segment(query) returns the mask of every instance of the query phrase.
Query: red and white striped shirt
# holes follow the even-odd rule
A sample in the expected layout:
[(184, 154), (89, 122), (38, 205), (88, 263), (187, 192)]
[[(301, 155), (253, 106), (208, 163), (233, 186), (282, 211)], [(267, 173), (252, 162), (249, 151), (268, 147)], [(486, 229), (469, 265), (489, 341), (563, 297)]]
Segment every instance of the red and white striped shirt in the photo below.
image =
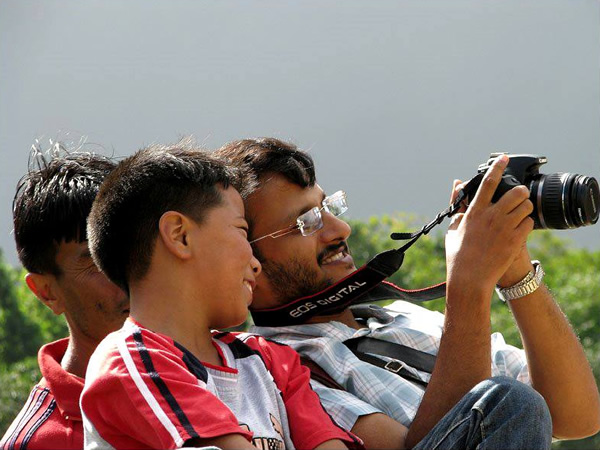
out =
[(153, 332), (128, 319), (122, 329), (106, 337), (90, 359), (81, 404), (83, 415), (86, 448), (179, 448), (193, 438), (213, 438), (233, 433), (240, 434), (260, 448), (313, 448), (327, 440), (341, 439), (351, 446), (361, 445), (358, 439), (335, 424), (322, 407), (317, 396), (309, 386), (309, 371), (301, 365), (297, 354), (290, 348), (251, 334), (213, 333), (213, 343), (221, 355), (223, 367), (201, 362), (190, 352), (167, 336)]
[(0, 449), (4, 450), (23, 449), (83, 449), (83, 429), (81, 415), (79, 407), (79, 398), (84, 386), (83, 379), (67, 372), (61, 367), (61, 361), (66, 351), (69, 339), (65, 338), (42, 347), (38, 354), (38, 361), (43, 378), (32, 390), (26, 403), (3, 437), (0, 443)]

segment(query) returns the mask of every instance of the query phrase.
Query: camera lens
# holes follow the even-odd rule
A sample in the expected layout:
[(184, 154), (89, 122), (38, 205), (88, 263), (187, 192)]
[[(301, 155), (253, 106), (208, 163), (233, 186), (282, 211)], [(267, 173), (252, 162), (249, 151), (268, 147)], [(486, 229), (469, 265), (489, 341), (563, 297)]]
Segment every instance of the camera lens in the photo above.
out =
[(531, 194), (530, 198), (534, 205), (534, 211), (532, 215), (536, 228), (564, 229), (575, 228), (596, 223), (599, 216), (600, 190), (596, 178), (570, 173), (554, 173), (545, 175), (538, 175), (531, 180), (530, 187)]

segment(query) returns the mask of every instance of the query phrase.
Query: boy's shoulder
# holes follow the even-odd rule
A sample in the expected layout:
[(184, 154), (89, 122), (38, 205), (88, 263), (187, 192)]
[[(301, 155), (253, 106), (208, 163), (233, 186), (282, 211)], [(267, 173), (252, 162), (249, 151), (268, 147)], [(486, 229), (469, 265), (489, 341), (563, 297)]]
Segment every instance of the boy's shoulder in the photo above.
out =
[(138, 324), (131, 319), (127, 319), (121, 328), (107, 335), (100, 343), (92, 355), (92, 359), (105, 358), (121, 354), (126, 347), (129, 347), (141, 350), (159, 348), (167, 350), (174, 348), (174, 344), (172, 339), (143, 327)]
[[(122, 376), (131, 377), (133, 373), (143, 370), (149, 373), (168, 370), (172, 365), (176, 369), (180, 367), (190, 370), (189, 366), (186, 362), (186, 357), (184, 349), (167, 336), (148, 329), (128, 319), (120, 329), (107, 335), (98, 346), (89, 361), (86, 376), (86, 386), (90, 385), (95, 379), (102, 379), (108, 375), (113, 378)], [(194, 369), (193, 374), (202, 381), (206, 382), (206, 373), (197, 373)]]
[[(209, 378), (205, 367), (169, 337), (150, 330), (128, 319), (121, 329), (107, 336), (96, 349), (89, 363), (81, 403), (87, 441), (104, 445), (103, 436), (109, 436), (112, 440), (107, 444), (117, 448), (136, 448), (146, 445), (153, 445), (162, 448), (180, 447), (188, 440), (201, 436), (214, 436), (234, 433), (250, 436), (249, 432), (241, 430), (233, 413), (214, 393), (208, 386)], [(200, 402), (205, 408), (197, 408)]]

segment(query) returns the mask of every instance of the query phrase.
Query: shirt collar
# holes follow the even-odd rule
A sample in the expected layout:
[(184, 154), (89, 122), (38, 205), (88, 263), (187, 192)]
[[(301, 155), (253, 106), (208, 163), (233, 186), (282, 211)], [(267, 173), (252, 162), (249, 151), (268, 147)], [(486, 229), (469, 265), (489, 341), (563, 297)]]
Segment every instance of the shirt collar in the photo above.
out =
[(53, 396), (62, 415), (67, 417), (72, 420), (81, 420), (81, 414), (79, 406), (79, 399), (84, 386), (84, 379), (74, 375), (64, 370), (61, 366), (61, 361), (68, 347), (69, 339), (66, 338), (44, 345), (40, 350), (38, 354), (38, 360), (44, 383), (48, 386)]

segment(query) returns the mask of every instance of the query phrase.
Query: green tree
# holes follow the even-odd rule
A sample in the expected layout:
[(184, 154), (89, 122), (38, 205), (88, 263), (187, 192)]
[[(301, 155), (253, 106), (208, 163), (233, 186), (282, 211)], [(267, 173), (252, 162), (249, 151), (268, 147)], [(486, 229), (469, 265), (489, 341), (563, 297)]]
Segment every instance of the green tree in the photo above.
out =
[(15, 268), (13, 273), (17, 280), (15, 291), (18, 300), (17, 304), (20, 312), (36, 325), (42, 343), (51, 342), (69, 335), (68, 328), (66, 321), (62, 315), (58, 316), (53, 313), (51, 309), (43, 305), (35, 295), (30, 290), (24, 281), (27, 270)]
[(37, 363), (37, 351), (43, 344), (69, 335), (64, 319), (55, 315), (36, 299), (24, 282), (25, 271), (20, 268), (15, 268), (5, 262), (0, 249), (0, 436), (6, 430), (26, 400), (32, 387), (41, 377)]
[(4, 261), (3, 255), (0, 250), (0, 363), (5, 364), (13, 363), (22, 359), (28, 355), (34, 354), (43, 342), (39, 327), (36, 323), (19, 305), (19, 283), (18, 272)]

